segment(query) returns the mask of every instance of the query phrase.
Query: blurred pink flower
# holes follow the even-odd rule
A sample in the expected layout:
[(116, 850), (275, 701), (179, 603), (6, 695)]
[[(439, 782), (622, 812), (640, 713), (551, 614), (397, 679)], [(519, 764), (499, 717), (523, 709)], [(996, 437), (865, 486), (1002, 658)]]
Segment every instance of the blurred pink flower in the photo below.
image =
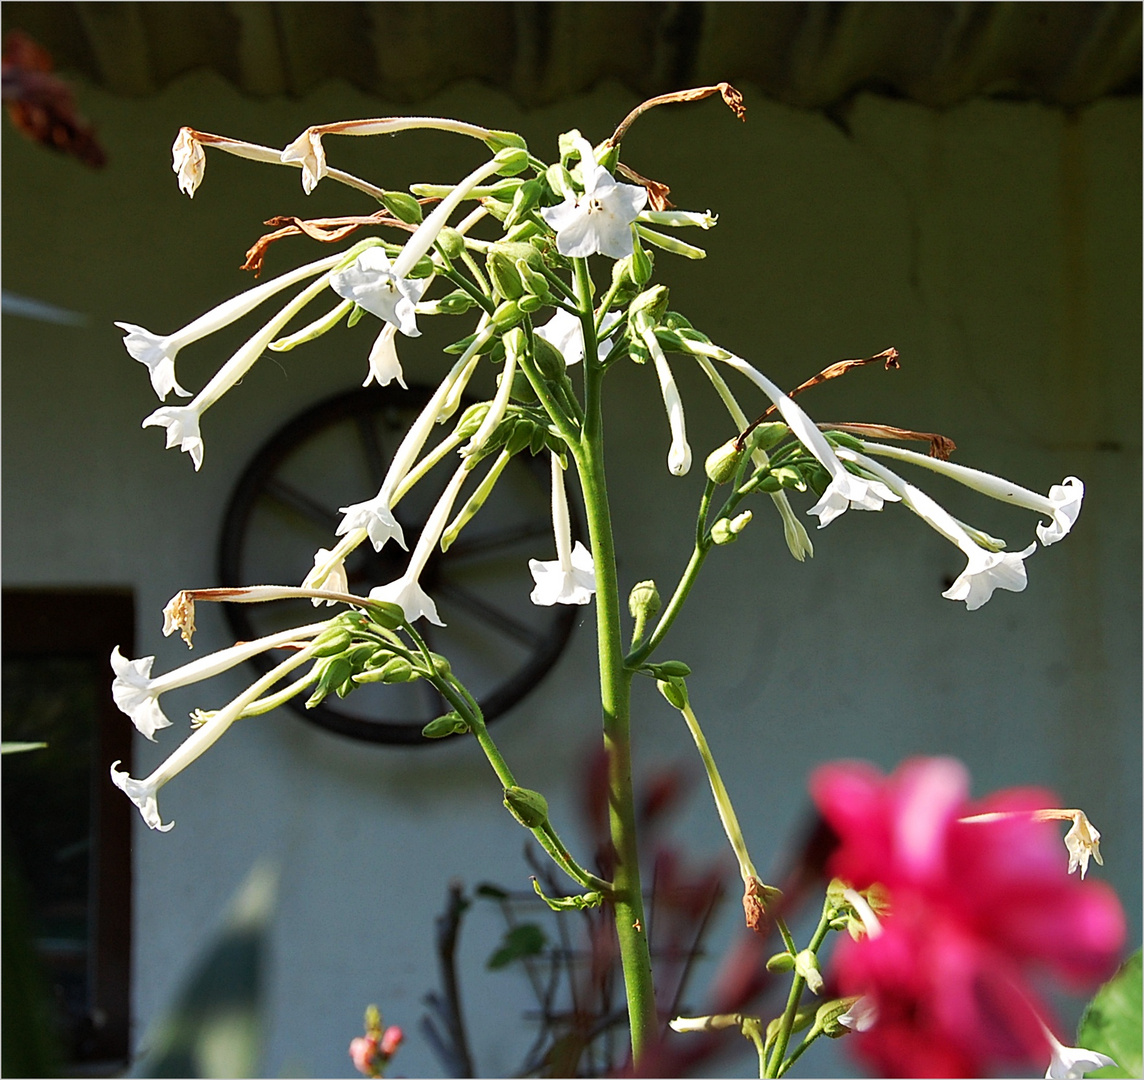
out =
[(876, 1011), (877, 1022), (852, 1042), (858, 1054), (882, 1076), (985, 1076), (999, 1061), (1044, 1061), (1053, 1050), (1042, 1023), (1053, 1024), (1029, 977), (1051, 971), (1072, 989), (1090, 988), (1113, 971), (1126, 936), (1124, 914), (1112, 890), (1102, 883), (1082, 883), (1063, 872), (1055, 829), (1024, 814), (974, 824), (957, 820), (978, 813), (1029, 811), (1057, 804), (1050, 792), (1010, 788), (976, 804), (968, 801), (969, 775), (959, 762), (944, 757), (909, 760), (888, 778), (866, 763), (844, 762), (822, 766), (809, 783), (815, 803), (840, 840), (827, 869), (858, 890), (879, 882), (889, 891), (890, 909), (882, 918), (882, 935), (840, 940), (831, 971), (839, 995), (862, 995)]
[(352, 1038), (349, 1048), (349, 1053), (356, 1069), (366, 1076), (375, 1076), (375, 1063), (378, 1052), (378, 1041), (376, 1037), (370, 1036)]

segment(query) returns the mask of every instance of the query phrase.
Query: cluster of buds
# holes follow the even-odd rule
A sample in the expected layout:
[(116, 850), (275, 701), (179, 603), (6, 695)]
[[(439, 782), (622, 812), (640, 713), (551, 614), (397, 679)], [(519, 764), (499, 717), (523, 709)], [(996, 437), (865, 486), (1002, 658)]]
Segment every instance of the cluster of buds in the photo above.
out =
[(365, 1012), (365, 1035), (352, 1039), (349, 1048), (349, 1054), (356, 1069), (365, 1076), (375, 1080), (385, 1075), (385, 1069), (404, 1039), (403, 1030), (397, 1026), (382, 1027), (381, 1016), (376, 1006), (370, 1005)]

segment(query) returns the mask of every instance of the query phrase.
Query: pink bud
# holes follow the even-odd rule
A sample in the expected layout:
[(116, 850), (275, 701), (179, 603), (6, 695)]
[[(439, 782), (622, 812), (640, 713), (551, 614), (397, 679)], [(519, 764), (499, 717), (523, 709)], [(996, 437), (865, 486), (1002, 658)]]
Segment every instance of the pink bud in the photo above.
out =
[(401, 1028), (397, 1026), (390, 1026), (385, 1030), (380, 1042), (380, 1052), (387, 1061), (394, 1054), (403, 1040), (403, 1033)]
[(371, 1076), (375, 1074), (375, 1061), (378, 1050), (378, 1039), (374, 1036), (353, 1038), (349, 1047), (349, 1053), (356, 1069), (364, 1075)]

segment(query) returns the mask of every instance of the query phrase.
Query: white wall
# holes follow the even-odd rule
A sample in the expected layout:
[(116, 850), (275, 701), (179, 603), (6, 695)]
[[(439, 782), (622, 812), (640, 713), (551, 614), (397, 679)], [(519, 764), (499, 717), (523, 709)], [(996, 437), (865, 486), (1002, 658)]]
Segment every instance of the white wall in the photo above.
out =
[[(1042, 491), (1071, 473), (1087, 482), (1085, 511), (1069, 540), (1031, 558), (1027, 593), (998, 595), (978, 613), (940, 598), (943, 577), (961, 572), (960, 555), (903, 510), (850, 515), (815, 536), (816, 559), (795, 565), (765, 504), (739, 544), (717, 552), (664, 652), (693, 666), (692, 691), (760, 868), (774, 866), (806, 809), (804, 777), (822, 759), (857, 754), (889, 767), (911, 753), (952, 753), (969, 762), (979, 794), (1007, 785), (1046, 784), (1088, 813), (1104, 834), (1105, 877), (1117, 886), (1140, 938), (1139, 100), (1107, 101), (1071, 117), (1031, 104), (977, 103), (942, 114), (870, 97), (857, 101), (847, 134), (820, 116), (773, 106), (744, 86), (751, 115), (741, 126), (715, 102), (649, 114), (625, 141), (625, 159), (646, 175), (669, 181), (679, 206), (720, 213), (703, 265), (661, 260), (677, 310), (790, 387), (834, 360), (898, 347), (901, 372), (860, 371), (805, 398), (816, 419), (879, 421), (953, 436), (958, 458)], [(194, 76), (142, 102), (82, 90), (111, 162), (98, 175), (9, 134), (4, 141), (4, 288), (87, 313), (84, 329), (4, 318), (3, 478), (5, 585), (129, 585), (138, 597), (138, 655), (156, 653), (156, 671), (184, 662), (184, 646), (160, 636), (160, 608), (178, 588), (212, 584), (219, 517), (236, 475), (271, 432), (315, 398), (361, 383), (371, 334), (346, 331), (261, 365), (205, 418), (202, 473), (138, 422), (156, 406), (143, 369), (125, 355), (112, 319), (169, 331), (248, 283), (236, 268), (268, 215), (367, 212), (366, 200), (326, 182), (306, 201), (294, 172), (208, 154), (206, 182), (192, 203), (176, 191), (168, 147), (180, 123), (282, 146), (309, 123), (399, 111), (333, 84), (304, 102), (246, 100), (212, 77)], [(471, 744), (412, 751), (357, 745), (283, 713), (243, 723), (161, 795), (170, 835), (136, 828), (135, 1005), (139, 1033), (163, 1006), (252, 862), (265, 853), (281, 859), (284, 886), (276, 931), (267, 1074), (350, 1075), (345, 1048), (370, 1000), (408, 1031), (397, 1072), (431, 1076), (440, 1069), (416, 1030), (423, 994), (436, 985), (431, 929), (451, 878), (526, 886), (521, 830), (504, 814), (494, 777)], [(666, 591), (686, 558), (702, 471), (680, 480), (666, 474), (667, 432), (652, 371), (628, 365), (609, 376), (609, 446), (622, 587), (652, 575)], [(572, 820), (570, 765), (595, 734), (590, 619), (552, 676), (494, 731), (522, 782), (547, 792), (558, 824)], [(455, 88), (419, 110), (523, 131), (541, 156), (574, 124), (599, 140), (635, 102), (617, 87), (523, 115), (503, 97), (473, 86)], [(526, 1034), (515, 1021), (526, 1000), (514, 974), (483, 974), (495, 922), (478, 918), (465, 932), (466, 1004), (485, 1074), (510, 1071)], [(420, 132), (399, 140), (328, 140), (331, 161), (390, 186), (458, 177), (479, 158), (475, 146)], [(648, 685), (637, 697), (633, 730), (639, 767), (694, 757), (685, 732)], [(1033, 518), (936, 483), (926, 485), (957, 514), (1023, 548), (1033, 536)], [(731, 433), (709, 388), (678, 363), (696, 461)], [(722, 855), (722, 836), (700, 788), (678, 829), (697, 860)], [(179, 378), (198, 388), (241, 337), (233, 332), (186, 351)], [(223, 702), (241, 686), (238, 676), (170, 701), (170, 716)], [(202, 611), (195, 655), (226, 643), (219, 614)], [(435, 378), (443, 361), (403, 342), (407, 374)], [(309, 258), (311, 244), (295, 238), (271, 254), (270, 272)], [(154, 766), (175, 742), (171, 731), (157, 748), (138, 740), (135, 775)], [(734, 901), (714, 936), (721, 949), (734, 935)], [(834, 1047), (811, 1070), (847, 1069)]]

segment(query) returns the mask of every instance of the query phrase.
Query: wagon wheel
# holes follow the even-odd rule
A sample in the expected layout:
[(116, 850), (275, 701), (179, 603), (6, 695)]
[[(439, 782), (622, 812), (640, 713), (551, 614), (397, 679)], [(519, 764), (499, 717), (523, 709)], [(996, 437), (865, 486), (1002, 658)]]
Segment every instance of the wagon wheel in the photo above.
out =
[[(311, 568), (318, 547), (333, 548), (340, 507), (365, 500), (377, 492), (394, 449), (432, 392), (419, 386), (403, 390), (374, 387), (342, 393), (312, 407), (287, 423), (259, 450), (239, 480), (226, 510), (219, 547), (219, 575), (223, 586), (300, 582)], [(483, 509), (444, 555), (436, 550), (419, 579), (448, 626), (441, 628), (420, 621), (417, 628), (432, 649), (447, 656), (459, 678), (471, 689), (489, 722), (509, 709), (541, 681), (563, 650), (578, 615), (577, 608), (532, 606), (528, 557), (550, 557), (552, 544), (548, 463), (524, 453), (513, 458)], [(436, 741), (421, 738), (422, 726), (449, 708), (431, 685), (421, 680), (402, 685), (365, 684), (343, 700), (332, 696), (313, 709), (304, 709), (304, 693), (289, 704), (307, 719), (337, 733), (372, 742), (420, 746)], [(237, 639), (248, 640), (320, 618), (329, 608), (314, 609), (308, 600), (285, 600), (266, 604), (224, 604), (228, 622)], [(409, 556), (391, 541), (378, 554), (366, 540), (345, 562), (350, 591), (359, 595), (401, 576)], [(447, 481), (449, 466), (442, 462), (394, 508), (410, 551)], [(274, 661), (263, 655), (252, 661), (264, 672)], [(573, 531), (580, 532), (574, 509)]]

